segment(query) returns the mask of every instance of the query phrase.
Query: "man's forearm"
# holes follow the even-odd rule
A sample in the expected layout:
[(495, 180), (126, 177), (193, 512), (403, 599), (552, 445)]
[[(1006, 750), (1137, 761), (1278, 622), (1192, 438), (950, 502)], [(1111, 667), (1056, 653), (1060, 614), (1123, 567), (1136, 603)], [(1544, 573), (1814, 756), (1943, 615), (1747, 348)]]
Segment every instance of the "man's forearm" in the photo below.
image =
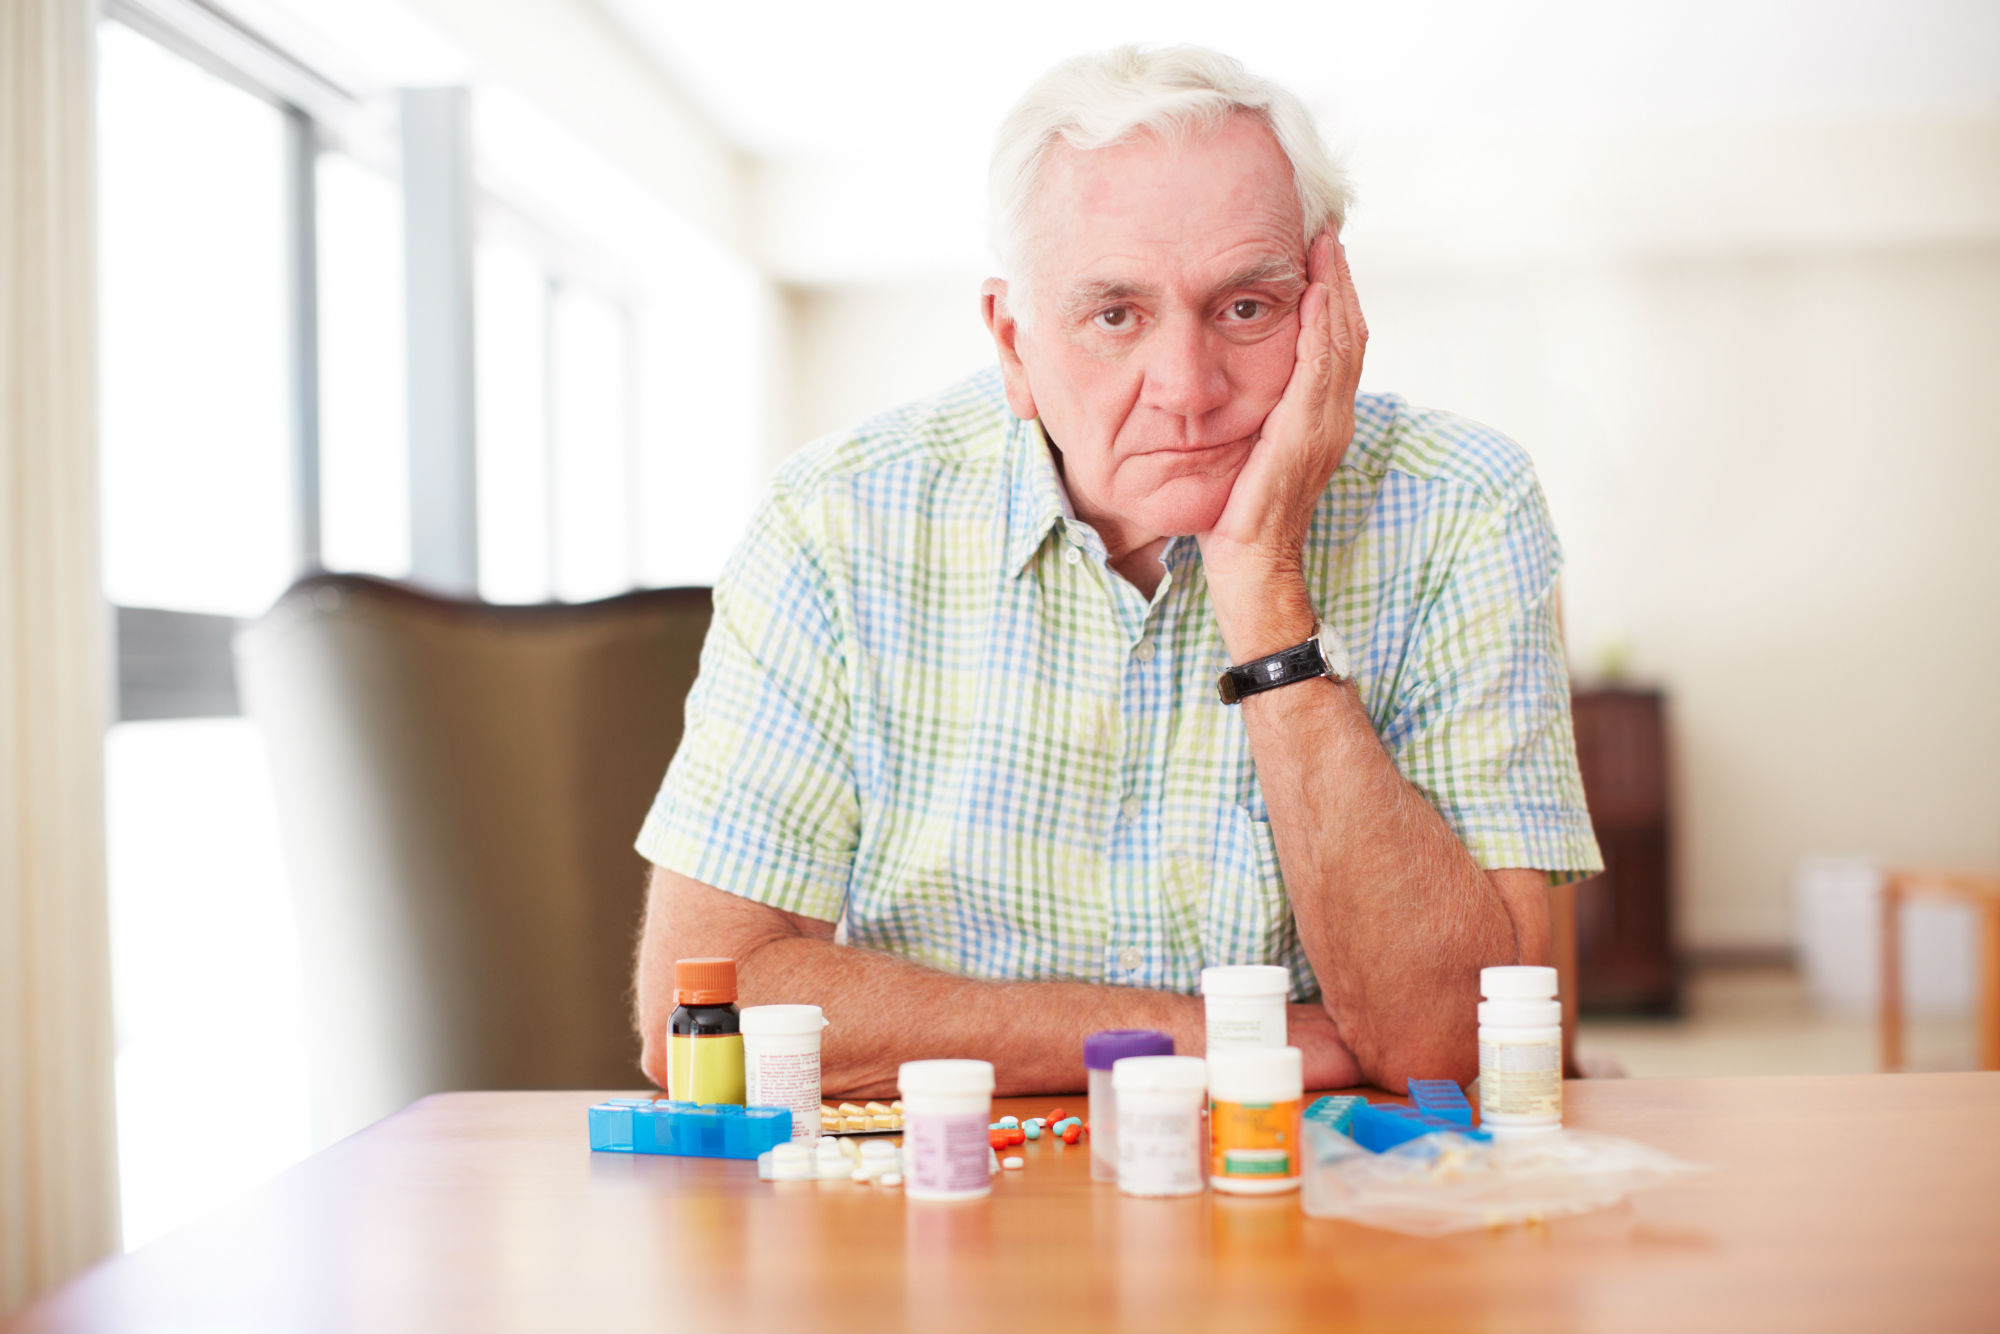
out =
[[(993, 1061), (1000, 1094), (1069, 1093), (1083, 1087), (1082, 1042), (1089, 1033), (1108, 1028), (1155, 1028), (1169, 1033), (1182, 1053), (1204, 1051), (1204, 1019), (1201, 998), (1137, 988), (1074, 982), (995, 982), (953, 975), (875, 951), (832, 943), (830, 925), (794, 918), (672, 873), (657, 872), (654, 881), (638, 968), (638, 1015), (647, 1072), (657, 1083), (664, 1079), (664, 1027), (672, 1006), (672, 961), (680, 957), (723, 955), (737, 959), (740, 1001), (743, 1005), (801, 1003), (820, 1005), (829, 1019), (822, 1046), (823, 1087), (830, 1093), (895, 1097), (897, 1068), (905, 1060), (971, 1057)], [(1289, 1012), (1290, 1039), (1304, 1051), (1309, 1088), (1347, 1087), (1358, 1080), (1357, 1068), (1321, 1009), (1294, 1005)]]
[(1321, 983), (1325, 1005), (1367, 1079), (1397, 1089), (1410, 1077), (1471, 1078), (1476, 1071), (1477, 973), (1482, 966), (1522, 961), (1524, 951), (1538, 958), (1546, 942), (1520, 939), (1507, 903), (1432, 806), (1406, 781), (1378, 740), (1354, 687), (1320, 679), (1254, 695), (1241, 705), (1300, 937)]
[(874, 951), (804, 938), (772, 941), (738, 963), (745, 1003), (815, 1003), (831, 1018), (822, 1046), (823, 1085), (831, 1092), (894, 1098), (899, 1064), (907, 1060), (974, 1056), (994, 1062), (998, 1094), (1071, 1093), (1083, 1086), (1082, 1046), (1085, 1036), (1103, 1028), (1154, 1028), (1170, 1033), (1180, 1051), (1200, 1051), (1203, 1019), (1199, 998), (1141, 989), (1072, 982), (996, 982), (959, 977)]

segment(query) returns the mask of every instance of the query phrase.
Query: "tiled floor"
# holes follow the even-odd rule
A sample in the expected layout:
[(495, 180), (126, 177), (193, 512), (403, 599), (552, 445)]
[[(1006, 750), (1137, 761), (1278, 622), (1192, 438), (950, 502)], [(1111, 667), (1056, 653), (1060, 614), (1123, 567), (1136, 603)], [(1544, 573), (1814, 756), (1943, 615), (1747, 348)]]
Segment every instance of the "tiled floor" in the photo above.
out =
[[(1816, 1010), (1801, 979), (1790, 968), (1732, 967), (1699, 971), (1688, 980), (1686, 1017), (1678, 1020), (1582, 1020), (1576, 1049), (1587, 1066), (1613, 1061), (1633, 1078), (1767, 1074), (1865, 1073), (1880, 1070), (1879, 1033), (1873, 1016), (1824, 1014)], [(1923, 1018), (1909, 1022), (1906, 1045), (1909, 1068), (1931, 1070), (1971, 1069), (1974, 1065), (1974, 1033), (1970, 1018)]]

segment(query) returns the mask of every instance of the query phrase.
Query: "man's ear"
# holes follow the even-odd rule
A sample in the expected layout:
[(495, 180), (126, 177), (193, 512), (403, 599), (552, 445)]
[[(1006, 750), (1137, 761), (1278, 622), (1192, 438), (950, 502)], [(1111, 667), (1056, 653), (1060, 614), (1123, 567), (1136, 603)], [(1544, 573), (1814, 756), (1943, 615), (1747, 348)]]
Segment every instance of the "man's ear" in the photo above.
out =
[(1038, 416), (1025, 365), (1019, 353), (1020, 326), (1007, 305), (1008, 283), (1003, 279), (989, 278), (981, 286), (982, 315), (996, 345), (1010, 411), (1023, 420), (1033, 420)]

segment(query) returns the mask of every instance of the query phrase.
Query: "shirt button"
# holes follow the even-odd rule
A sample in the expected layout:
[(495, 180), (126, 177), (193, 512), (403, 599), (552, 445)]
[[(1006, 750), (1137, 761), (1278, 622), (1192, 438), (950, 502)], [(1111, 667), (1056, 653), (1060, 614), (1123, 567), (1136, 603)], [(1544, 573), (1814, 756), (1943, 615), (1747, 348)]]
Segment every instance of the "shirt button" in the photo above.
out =
[(1118, 964), (1122, 970), (1130, 972), (1138, 969), (1143, 961), (1142, 952), (1137, 948), (1130, 945), (1122, 949), (1118, 956)]
[(1122, 801), (1120, 807), (1121, 814), (1128, 820), (1137, 819), (1142, 810), (1141, 800), (1136, 796), (1127, 796)]
[(1069, 547), (1064, 550), (1063, 558), (1066, 563), (1073, 566), (1080, 564), (1082, 560), (1082, 554), (1080, 550), (1074, 547)]
[(1134, 649), (1134, 654), (1141, 663), (1149, 662), (1154, 658), (1156, 651), (1155, 641), (1150, 637), (1140, 639)]

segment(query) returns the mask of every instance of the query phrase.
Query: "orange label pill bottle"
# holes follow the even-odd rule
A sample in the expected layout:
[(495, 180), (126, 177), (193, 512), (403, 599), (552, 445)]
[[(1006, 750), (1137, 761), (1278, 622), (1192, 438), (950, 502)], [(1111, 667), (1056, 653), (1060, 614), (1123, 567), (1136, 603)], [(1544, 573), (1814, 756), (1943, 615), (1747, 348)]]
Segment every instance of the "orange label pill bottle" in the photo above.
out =
[(1298, 1189), (1302, 1179), (1303, 1054), (1294, 1046), (1213, 1050), (1208, 1056), (1211, 1146), (1209, 1183), (1217, 1191), (1240, 1194), (1272, 1194)]

